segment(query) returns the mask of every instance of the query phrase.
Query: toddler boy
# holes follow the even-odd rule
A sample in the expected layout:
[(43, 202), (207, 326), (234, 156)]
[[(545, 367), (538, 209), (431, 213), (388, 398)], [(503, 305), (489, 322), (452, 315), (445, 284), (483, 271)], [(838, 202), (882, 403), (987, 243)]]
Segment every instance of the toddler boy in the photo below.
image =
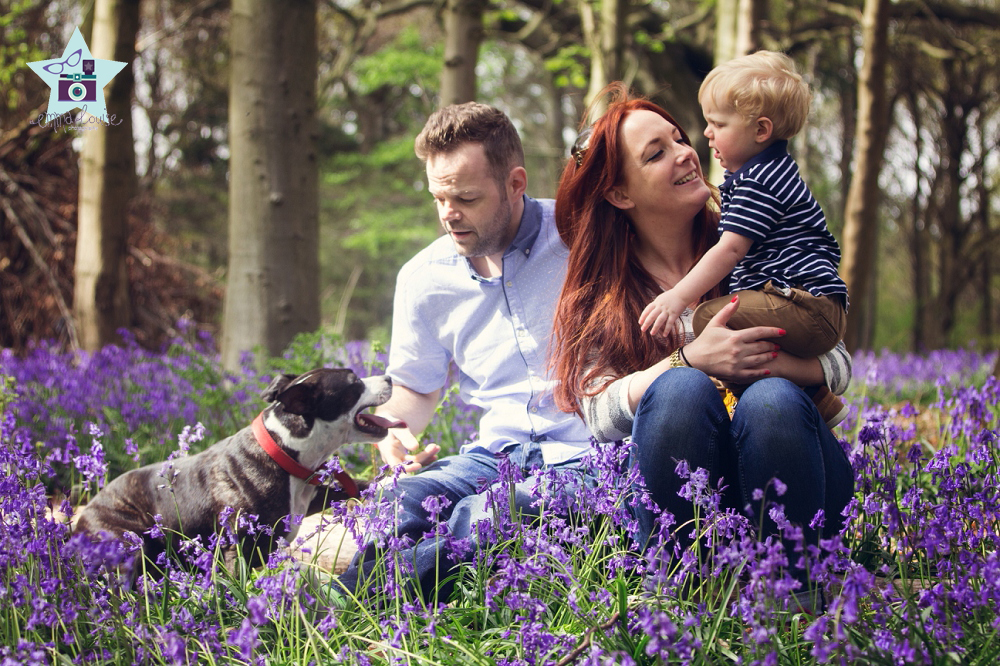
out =
[[(730, 274), (730, 290), (740, 295), (740, 306), (728, 325), (735, 329), (763, 325), (783, 327), (787, 335), (772, 341), (788, 352), (807, 359), (828, 352), (841, 340), (846, 326), (847, 288), (839, 276), (840, 247), (828, 230), (822, 210), (800, 176), (797, 165), (787, 151), (788, 140), (802, 129), (809, 111), (810, 89), (786, 54), (762, 51), (726, 62), (712, 70), (699, 88), (699, 100), (708, 125), (705, 132), (715, 156), (726, 170), (724, 183), (720, 186), (721, 202), (720, 240), (675, 287), (662, 293), (644, 309), (638, 324), (652, 335), (671, 330), (683, 310)], [(830, 428), (845, 418), (847, 406), (824, 386), (806, 388)], [(695, 333), (699, 335), (711, 318), (731, 300), (731, 296), (702, 303), (693, 315)]]

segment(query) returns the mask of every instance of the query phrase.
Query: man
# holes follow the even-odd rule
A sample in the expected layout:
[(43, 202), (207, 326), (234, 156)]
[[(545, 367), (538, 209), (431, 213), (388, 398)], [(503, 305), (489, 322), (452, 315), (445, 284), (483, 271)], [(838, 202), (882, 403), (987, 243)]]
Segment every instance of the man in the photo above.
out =
[[(474, 524), (489, 517), (483, 483), (496, 483), (501, 452), (526, 472), (536, 465), (572, 466), (590, 447), (590, 433), (579, 417), (559, 411), (554, 402), (546, 364), (553, 314), (565, 272), (567, 252), (555, 228), (553, 201), (526, 197), (527, 177), (520, 140), (510, 120), (498, 109), (476, 103), (449, 106), (432, 114), (416, 140), (415, 153), (425, 162), (429, 186), (445, 233), (403, 266), (397, 278), (388, 371), (394, 383), (392, 398), (376, 413), (406, 422), (407, 428), (394, 429), (378, 446), (384, 462), (420, 473), (400, 479), (395, 493), (402, 496), (397, 531), (414, 539), (415, 578), (423, 598), (447, 600), (448, 589), (437, 585), (447, 574), (436, 570), (440, 558), (435, 540), (419, 541), (434, 526), (421, 502), (431, 495), (445, 495), (451, 504), (441, 513), (455, 538), (474, 537)], [(461, 399), (483, 409), (477, 441), (464, 445), (458, 455), (436, 460), (439, 447), (433, 443), (421, 450), (416, 438), (428, 424), (443, 393), (451, 361), (458, 365)], [(376, 564), (378, 553), (370, 546), (362, 551), (339, 580), (350, 592), (365, 590), (365, 577)], [(517, 490), (518, 507), (528, 511), (531, 498), (526, 488)]]

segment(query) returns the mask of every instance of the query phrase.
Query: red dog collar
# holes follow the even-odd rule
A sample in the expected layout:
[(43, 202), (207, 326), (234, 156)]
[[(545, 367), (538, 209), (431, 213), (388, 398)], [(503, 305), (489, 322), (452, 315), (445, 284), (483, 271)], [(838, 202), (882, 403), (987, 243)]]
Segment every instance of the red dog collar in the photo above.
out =
[[(268, 455), (281, 467), (291, 475), (305, 481), (311, 485), (321, 485), (319, 478), (320, 470), (311, 470), (295, 460), (279, 447), (263, 424), (263, 411), (254, 420), (252, 424), (254, 434), (257, 441)], [(334, 478), (351, 498), (359, 498), (360, 494), (357, 486), (353, 479), (344, 471), (339, 471), (334, 474)]]

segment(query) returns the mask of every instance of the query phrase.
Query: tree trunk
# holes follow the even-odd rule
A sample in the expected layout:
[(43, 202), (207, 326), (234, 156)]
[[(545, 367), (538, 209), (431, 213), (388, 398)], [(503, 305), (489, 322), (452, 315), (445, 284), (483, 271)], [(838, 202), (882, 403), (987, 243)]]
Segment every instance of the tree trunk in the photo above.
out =
[(910, 204), (910, 225), (909, 236), (914, 306), (912, 333), (912, 349), (916, 354), (927, 350), (927, 340), (928, 308), (930, 297), (929, 241), (925, 219), (926, 210), (922, 203), (924, 199), (923, 186), (925, 178), (921, 165), (924, 154), (923, 129), (922, 116), (916, 89), (908, 85), (904, 96), (914, 125), (913, 134), (916, 154), (914, 162), (915, 189)]
[(742, 55), (753, 53), (762, 48), (761, 37), (761, 26), (766, 17), (767, 8), (766, 0), (738, 0), (735, 45), (735, 55)]
[(441, 89), (441, 107), (476, 100), (476, 75), (475, 70), (478, 60), (478, 51), (483, 38), (483, 18), (484, 4), (483, 0), (448, 0), (446, 5), (444, 19), (445, 42)]
[(960, 189), (962, 183), (961, 162), (964, 140), (964, 119), (950, 103), (946, 92), (945, 101), (945, 114), (942, 128), (944, 143), (942, 147), (944, 171), (942, 201), (936, 221), (941, 231), (938, 247), (938, 295), (935, 315), (940, 323), (942, 343), (947, 344), (954, 326), (958, 293), (961, 288), (957, 281), (957, 262), (964, 261), (957, 255), (964, 245), (960, 207), (961, 203)]
[[(601, 50), (598, 20), (595, 15), (592, 4), (587, 0), (578, 0), (578, 9), (580, 17), (583, 40), (590, 53), (589, 87), (585, 97), (585, 105), (589, 108), (597, 95), (611, 80), (605, 69), (605, 62)], [(603, 113), (605, 105), (593, 108), (588, 122), (592, 122)]]
[[(717, 0), (715, 13), (716, 21), (715, 40), (713, 57), (715, 66), (730, 60), (738, 55), (737, 39), (740, 14), (740, 0)], [(707, 176), (710, 182), (716, 185), (722, 184), (724, 177), (724, 170), (719, 161), (710, 157)], [(705, 122), (702, 120), (702, 128)]]
[(857, 94), (858, 88), (854, 66), (857, 54), (857, 48), (853, 32), (848, 32), (844, 39), (847, 53), (845, 58), (847, 75), (839, 78), (840, 88), (839, 92), (841, 116), (843, 127), (843, 132), (841, 138), (841, 157), (839, 168), (841, 175), (841, 203), (845, 208), (850, 186), (854, 153), (854, 146), (857, 133)]
[(738, 25), (740, 16), (739, 7), (740, 0), (717, 0), (715, 13), (716, 25), (714, 51), (713, 55), (715, 64), (722, 64), (738, 55), (737, 44)]
[(844, 341), (849, 350), (868, 349), (871, 344), (872, 323), (866, 314), (874, 309), (864, 299), (875, 297), (873, 287), (879, 224), (879, 197), (878, 180), (889, 127), (888, 103), (886, 89), (886, 74), (888, 55), (888, 0), (866, 0), (862, 20), (863, 45), (865, 56), (859, 78), (857, 126), (858, 141), (857, 162), (845, 206), (844, 250), (841, 271), (853, 300)]
[(943, 116), (941, 120), (942, 144), (940, 148), (942, 179), (940, 206), (935, 221), (940, 229), (940, 239), (938, 245), (938, 296), (934, 316), (940, 323), (940, 333), (943, 344), (950, 344), (957, 321), (957, 311), (959, 298), (975, 274), (975, 265), (971, 257), (974, 252), (972, 237), (976, 221), (963, 212), (963, 188), (967, 178), (963, 160), (969, 149), (970, 113), (978, 104), (977, 86), (981, 86), (981, 74), (969, 68), (960, 57), (944, 62), (945, 85), (942, 96)]
[[(595, 16), (590, 0), (581, 0), (578, 4), (584, 41), (590, 52), (590, 62), (589, 85), (585, 99), (588, 106), (608, 84), (623, 77), (625, 27), (628, 5), (628, 0), (602, 0), (599, 19)], [(605, 100), (601, 100), (592, 109), (592, 120), (601, 114), (606, 107)]]
[(223, 319), (222, 360), (228, 370), (238, 369), (241, 353), (260, 347), (272, 356), (280, 353), (297, 333), (314, 330), (319, 326), (318, 251), (318, 179), (316, 147), (316, 84), (317, 68), (316, 5), (314, 0), (299, 0), (277, 3), (266, 0), (235, 0), (232, 7), (229, 124), (230, 155), (229, 222), (229, 269)]
[(916, 189), (911, 204), (911, 221), (910, 240), (912, 275), (914, 298), (914, 309), (912, 333), (912, 350), (916, 353), (922, 353), (931, 348), (928, 343), (929, 326), (930, 282), (930, 243), (924, 211), (921, 206), (921, 177), (918, 172)]
[[(563, 134), (563, 130), (566, 126), (566, 115), (563, 108), (563, 94), (561, 88), (556, 84), (555, 77), (551, 72), (545, 72), (545, 88), (550, 110), (546, 119), (547, 131), (551, 148), (543, 170), (538, 176), (532, 175), (533, 189), (540, 193), (534, 196), (545, 196), (554, 197), (557, 182), (568, 151)], [(574, 115), (574, 121), (579, 117)]]
[[(89, 351), (119, 340), (117, 331), (131, 324), (131, 311), (127, 268), (128, 208), (135, 191), (136, 180), (131, 108), (134, 79), (132, 70), (127, 66), (109, 84), (104, 91), (108, 119), (113, 117), (122, 122), (114, 127), (95, 122), (88, 125), (93, 128), (84, 133), (79, 182), (78, 230), (75, 262), (74, 309), (81, 347)], [(139, 0), (96, 0), (91, 52), (96, 59), (122, 61), (131, 66), (135, 58), (135, 40), (139, 25)]]
[(604, 70), (609, 81), (622, 80), (624, 76), (625, 31), (628, 5), (628, 0), (602, 0), (601, 7), (600, 43), (604, 64)]
[[(973, 171), (977, 181), (976, 193), (979, 203), (978, 217), (980, 242), (996, 247), (991, 238), (991, 193), (988, 184), (989, 177), (986, 162), (986, 156), (990, 151), (987, 138), (988, 134), (986, 115), (980, 113), (977, 123), (977, 133), (979, 137), (979, 153), (981, 158), (976, 161)], [(991, 347), (996, 348), (1000, 345), (994, 339), (994, 301), (992, 288), (994, 269), (993, 251), (982, 252), (980, 276), (981, 309), (980, 313), (979, 334), (982, 340)]]

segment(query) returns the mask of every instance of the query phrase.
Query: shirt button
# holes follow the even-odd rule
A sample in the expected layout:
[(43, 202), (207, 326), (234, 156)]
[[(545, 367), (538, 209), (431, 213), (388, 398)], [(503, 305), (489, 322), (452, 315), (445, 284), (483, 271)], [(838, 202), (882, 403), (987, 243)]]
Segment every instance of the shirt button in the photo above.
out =
[(533, 413), (537, 413), (538, 412), (538, 408), (536, 407), (531, 407), (531, 410), (529, 410)]
[(509, 280), (505, 282), (507, 287), (511, 287), (513, 286), (512, 281)]
[(518, 329), (517, 333), (518, 337), (524, 337), (527, 335), (527, 331), (523, 329)]

